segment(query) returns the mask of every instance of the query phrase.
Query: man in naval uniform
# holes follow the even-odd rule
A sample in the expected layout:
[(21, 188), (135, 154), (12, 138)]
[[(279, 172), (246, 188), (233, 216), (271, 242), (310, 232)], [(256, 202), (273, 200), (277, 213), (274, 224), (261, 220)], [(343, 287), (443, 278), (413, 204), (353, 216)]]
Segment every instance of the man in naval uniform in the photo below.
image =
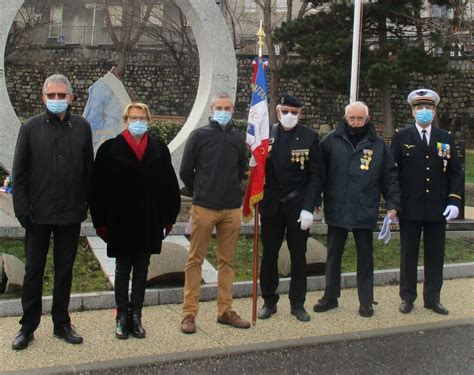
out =
[(320, 203), (321, 187), (319, 165), (319, 146), (317, 133), (312, 129), (299, 123), (302, 105), (297, 98), (284, 94), (280, 99), (277, 108), (279, 122), (272, 127), (270, 137), (270, 147), (266, 164), (266, 177), (263, 200), (260, 204), (261, 224), (261, 234), (263, 249), (260, 278), (260, 284), (264, 305), (258, 315), (259, 319), (267, 319), (276, 312), (279, 296), (276, 291), (279, 283), (278, 266), (278, 255), (285, 233), (291, 260), (291, 278), (289, 294), (291, 312), (299, 321), (308, 322), (310, 318), (304, 307), (307, 287), (306, 264), (307, 241), (313, 220), (313, 211)]
[(440, 293), (443, 281), (443, 271), (446, 223), (458, 216), (461, 202), (462, 180), (462, 168), (456, 152), (453, 136), (447, 131), (434, 127), (433, 122), (440, 97), (436, 92), (428, 89), (419, 89), (409, 93), (408, 100), (416, 123), (412, 126), (397, 130), (392, 139), (391, 148), (398, 166), (401, 195), (400, 230), (401, 242), (400, 281), (400, 297), (402, 302), (399, 308), (400, 312), (406, 314), (412, 311), (417, 294), (417, 271), (420, 237), (423, 230), (424, 254), (424, 286), (423, 291), (424, 307), (440, 314), (447, 315), (448, 311), (440, 302)]

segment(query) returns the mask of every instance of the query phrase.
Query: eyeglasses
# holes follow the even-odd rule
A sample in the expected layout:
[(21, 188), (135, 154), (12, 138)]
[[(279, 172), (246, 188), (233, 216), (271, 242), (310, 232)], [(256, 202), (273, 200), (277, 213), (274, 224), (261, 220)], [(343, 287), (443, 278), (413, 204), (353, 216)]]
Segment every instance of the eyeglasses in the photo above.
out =
[(350, 121), (365, 121), (366, 119), (366, 117), (362, 116), (351, 116), (346, 118)]
[(57, 98), (60, 99), (64, 99), (70, 94), (64, 93), (48, 93), (44, 95), (46, 95), (48, 99), (53, 99)]
[(146, 116), (128, 116), (127, 121), (146, 121), (148, 120)]
[(284, 115), (288, 115), (286, 114), (290, 113), (295, 116), (296, 116), (300, 113), (299, 112), (298, 110), (280, 110), (281, 114)]

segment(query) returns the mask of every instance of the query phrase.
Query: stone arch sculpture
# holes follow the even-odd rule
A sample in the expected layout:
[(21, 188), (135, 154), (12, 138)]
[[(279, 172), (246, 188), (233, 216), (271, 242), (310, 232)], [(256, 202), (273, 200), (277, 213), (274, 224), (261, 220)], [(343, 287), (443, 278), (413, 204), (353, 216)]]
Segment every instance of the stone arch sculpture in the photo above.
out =
[[(234, 99), (236, 94), (237, 74), (236, 59), (231, 37), (224, 19), (214, 0), (176, 0), (177, 4), (185, 15), (194, 34), (199, 52), (200, 72), (199, 84), (196, 99), (190, 114), (181, 131), (169, 145), (175, 170), (179, 169), (185, 141), (192, 130), (207, 123), (210, 112), (210, 104), (213, 94), (222, 91), (228, 92)], [(11, 172), (15, 144), (20, 124), (11, 104), (7, 90), (5, 79), (4, 58), (5, 46), (9, 30), (16, 14), (23, 4), (23, 0), (2, 0), (2, 11), (0, 15), (0, 112), (2, 116), (0, 123), (0, 165), (9, 172)]]

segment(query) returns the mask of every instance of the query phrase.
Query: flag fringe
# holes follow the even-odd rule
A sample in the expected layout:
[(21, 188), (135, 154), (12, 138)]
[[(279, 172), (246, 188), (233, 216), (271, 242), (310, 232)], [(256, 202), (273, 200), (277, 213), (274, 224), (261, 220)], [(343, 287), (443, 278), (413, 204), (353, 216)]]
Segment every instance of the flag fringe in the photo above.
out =
[(254, 216), (254, 205), (263, 199), (263, 191), (249, 198), (249, 211), (250, 209), (249, 215), (245, 216), (243, 215), (242, 219), (245, 224), (249, 223), (253, 218)]

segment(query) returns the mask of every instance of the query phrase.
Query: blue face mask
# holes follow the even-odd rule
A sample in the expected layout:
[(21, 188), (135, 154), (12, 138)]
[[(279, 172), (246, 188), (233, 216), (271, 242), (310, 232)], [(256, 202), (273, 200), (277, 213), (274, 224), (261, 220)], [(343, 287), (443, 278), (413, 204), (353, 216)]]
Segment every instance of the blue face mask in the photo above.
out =
[(426, 109), (422, 109), (418, 111), (417, 112), (415, 118), (418, 124), (419, 123), (421, 125), (429, 125), (433, 120), (433, 111), (431, 110)]
[(147, 123), (142, 121), (137, 121), (133, 122), (130, 122), (128, 125), (128, 129), (132, 136), (138, 137), (143, 135), (148, 129)]
[(230, 121), (232, 117), (232, 113), (231, 112), (223, 111), (215, 111), (213, 114), (212, 119), (219, 123), (222, 126), (226, 126)]
[(68, 103), (66, 99), (52, 100), (54, 99), (47, 99), (46, 106), (49, 111), (55, 114), (65, 113), (68, 107)]

